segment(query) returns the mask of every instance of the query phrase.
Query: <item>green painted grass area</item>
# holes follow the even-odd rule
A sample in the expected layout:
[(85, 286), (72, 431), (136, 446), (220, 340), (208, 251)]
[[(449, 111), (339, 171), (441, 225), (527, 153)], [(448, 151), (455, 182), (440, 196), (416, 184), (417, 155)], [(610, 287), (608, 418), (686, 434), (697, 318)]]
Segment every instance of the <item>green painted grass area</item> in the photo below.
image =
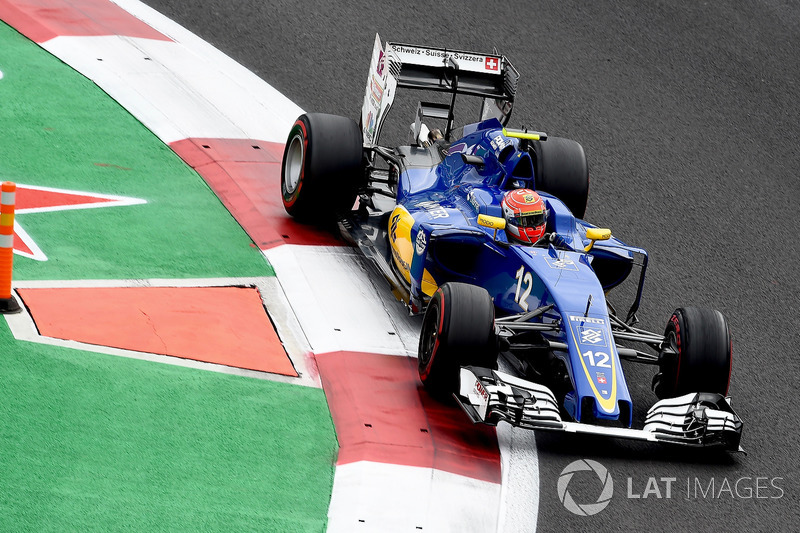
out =
[(51, 260), (42, 263), (22, 257), (15, 258), (15, 279), (93, 279), (256, 276), (274, 274), (259, 251), (250, 246), (250, 239), (194, 170), (183, 163), (172, 151), (98, 87), (0, 21), (0, 129), (0, 179), (26, 184), (142, 198), (148, 201), (146, 205), (19, 215), (17, 219)]
[[(14, 340), (4, 319), (0, 318), (0, 531), (324, 531), (332, 485), (337, 442), (323, 391), (319, 390)], [(0, 21), (0, 179), (26, 184), (143, 198), (147, 205), (19, 215), (17, 219), (50, 258), (46, 263), (15, 256), (15, 280), (183, 278), (274, 275), (268, 263), (199, 176), (145, 128), (93, 84)]]
[(0, 530), (63, 531), (202, 531), (324, 531), (336, 451), (333, 427), (322, 390), (264, 381), (31, 343), (13, 341), (4, 320), (0, 321)]

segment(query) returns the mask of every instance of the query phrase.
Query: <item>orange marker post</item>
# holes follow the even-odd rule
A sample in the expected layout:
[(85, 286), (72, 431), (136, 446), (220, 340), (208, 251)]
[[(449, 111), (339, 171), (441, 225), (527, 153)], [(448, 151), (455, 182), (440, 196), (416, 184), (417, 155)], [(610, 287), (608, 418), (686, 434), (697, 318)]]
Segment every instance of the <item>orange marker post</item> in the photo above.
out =
[(1, 187), (2, 193), (0, 204), (0, 313), (14, 313), (22, 311), (11, 290), (13, 266), (15, 195), (16, 191), (16, 184), (12, 182), (4, 182)]

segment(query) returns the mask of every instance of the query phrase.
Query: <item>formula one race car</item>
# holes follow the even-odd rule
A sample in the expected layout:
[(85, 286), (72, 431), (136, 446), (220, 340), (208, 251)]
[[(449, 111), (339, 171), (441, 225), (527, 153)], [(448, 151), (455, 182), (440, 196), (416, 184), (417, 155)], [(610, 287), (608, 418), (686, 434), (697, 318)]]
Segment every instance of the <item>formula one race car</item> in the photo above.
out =
[[(577, 142), (530, 131), (508, 129), (519, 74), (505, 56), (381, 42), (377, 36), (359, 125), (347, 118), (322, 114), (303, 114), (292, 127), (285, 149), (281, 184), (284, 207), (291, 216), (310, 222), (336, 221), (341, 232), (371, 260), (412, 314), (424, 313), (418, 356), (421, 382), (432, 395), (455, 399), (472, 421), (493, 425), (503, 420), (513, 426), (738, 450), (743, 425), (727, 398), (731, 366), (731, 339), (726, 319), (717, 311), (691, 307), (676, 309), (662, 335), (635, 327), (648, 258), (645, 250), (625, 244), (608, 231), (584, 221), (589, 181), (585, 152)], [(388, 149), (377, 142), (398, 87), (442, 92), (450, 102), (419, 102), (409, 144)], [(658, 400), (650, 410), (641, 429), (632, 429), (632, 404), (620, 359), (659, 366), (652, 385)], [(455, 138), (454, 107), (458, 94), (483, 98), (479, 122), (465, 126)], [(636, 267), (632, 303), (624, 319), (607, 300), (607, 294), (624, 283)], [(437, 120), (442, 128), (428, 128)]]

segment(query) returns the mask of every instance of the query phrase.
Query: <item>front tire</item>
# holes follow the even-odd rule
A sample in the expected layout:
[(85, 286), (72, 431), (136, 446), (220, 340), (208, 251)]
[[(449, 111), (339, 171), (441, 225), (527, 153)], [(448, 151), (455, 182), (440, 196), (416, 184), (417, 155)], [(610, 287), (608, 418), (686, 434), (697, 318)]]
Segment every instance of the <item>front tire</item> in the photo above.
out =
[(293, 217), (310, 222), (323, 222), (331, 219), (338, 213), (350, 209), (354, 204), (359, 186), (363, 180), (361, 131), (355, 122), (347, 118), (329, 114), (309, 113), (300, 116), (292, 127), (287, 140), (282, 161), (281, 190), (284, 208)]
[(653, 380), (653, 390), (659, 399), (670, 398), (693, 392), (719, 393), (725, 396), (728, 392), (732, 365), (732, 346), (730, 333), (726, 318), (718, 311), (700, 308), (688, 307), (676, 309), (669, 321), (665, 331), (666, 344), (670, 350), (659, 355), (659, 372)]
[(537, 191), (541, 191), (554, 195), (563, 202), (577, 218), (584, 218), (588, 199), (589, 181), (588, 163), (582, 146), (575, 141), (569, 139), (557, 137), (551, 137), (544, 141), (536, 141), (532, 143), (534, 155), (535, 173), (535, 187)]
[(421, 381), (431, 395), (443, 400), (447, 399), (458, 390), (460, 367), (470, 365), (497, 369), (497, 351), (494, 327), (494, 305), (487, 291), (480, 287), (462, 283), (446, 283), (439, 288), (432, 298), (424, 316), (418, 355), (418, 368)]

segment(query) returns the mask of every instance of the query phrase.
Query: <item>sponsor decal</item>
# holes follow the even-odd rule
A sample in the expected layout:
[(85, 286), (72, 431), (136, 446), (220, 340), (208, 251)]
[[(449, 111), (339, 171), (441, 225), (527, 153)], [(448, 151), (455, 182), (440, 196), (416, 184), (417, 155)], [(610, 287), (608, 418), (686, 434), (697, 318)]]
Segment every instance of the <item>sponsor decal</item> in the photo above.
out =
[(571, 321), (602, 325), (605, 324), (605, 320), (601, 318), (588, 317), (580, 316), (571, 316), (570, 319)]
[(562, 258), (555, 260), (547, 256), (546, 261), (551, 268), (558, 269), (567, 270), (578, 271), (578, 267), (575, 262), (571, 259), (567, 257)]
[(480, 219), (481, 223), (486, 227), (491, 228), (497, 228), (499, 225), (499, 221), (494, 218), (483, 217), (481, 218)]
[(400, 266), (401, 269), (405, 272), (410, 271), (410, 265), (403, 259), (398, 251), (393, 247), (392, 252), (394, 258)]
[(376, 78), (372, 75), (370, 82), (371, 96), (374, 100), (375, 105), (379, 106), (382, 100), (383, 96), (384, 89), (381, 85), (381, 81)]
[(580, 342), (586, 344), (591, 344), (597, 346), (606, 346), (605, 337), (602, 329), (593, 327), (579, 326)]
[(425, 252), (427, 244), (426, 240), (425, 233), (422, 229), (419, 229), (417, 235), (415, 244), (415, 248), (417, 255), (421, 255)]
[(681, 338), (681, 330), (679, 320), (674, 314), (670, 319), (675, 329), (677, 346), (679, 353), (681, 350), (681, 344), (680, 346)]
[(480, 207), (476, 197), (475, 196), (474, 191), (470, 191), (470, 192), (467, 196), (467, 200), (473, 208), (477, 214), (480, 212)]
[(401, 213), (396, 213), (392, 218), (390, 226), (390, 235), (393, 243), (397, 238), (396, 234), (399, 221), (401, 217)]
[(474, 389), (476, 393), (477, 393), (482, 397), (484, 402), (488, 402), (489, 398), (489, 394), (484, 387), (480, 381), (476, 381)]
[(498, 135), (490, 140), (490, 144), (494, 150), (498, 153), (507, 146), (511, 144), (511, 141), (502, 135)]
[(423, 50), (418, 48), (397, 45), (393, 45), (393, 49), (398, 53), (402, 54), (421, 55)]
[(376, 35), (368, 78), (366, 83), (361, 113), (363, 139), (364, 145), (372, 145), (376, 141), (375, 137), (379, 127), (383, 110), (390, 104), (393, 96), (393, 90), (397, 83), (388, 75), (389, 69), (385, 68), (387, 58), (378, 35)]
[(476, 409), (480, 417), (485, 418), (487, 413), (490, 395), (480, 381), (476, 379), (473, 386), (472, 390), (468, 396), (470, 402)]
[[(533, 194), (524, 194), (523, 197), (523, 201), (526, 203), (533, 203), (535, 202), (535, 198)], [(541, 212), (540, 210), (539, 213)]]
[(366, 122), (367, 124), (367, 133), (370, 137), (374, 136), (375, 121), (374, 120), (373, 111), (369, 111)]
[(447, 212), (439, 203), (431, 201), (424, 201), (416, 204), (416, 207), (420, 208), (426, 211), (433, 219), (438, 219), (447, 218), (450, 216)]
[(471, 53), (396, 44), (392, 43), (387, 51), (402, 63), (439, 67), (444, 66), (450, 59), (458, 62), (461, 70), (483, 73), (499, 74), (501, 58), (496, 56), (488, 56)]
[(382, 79), (385, 66), (385, 55), (383, 51), (384, 50), (380, 50), (376, 67), (376, 72)]
[[(451, 57), (458, 61), (477, 62), (486, 64), (487, 70), (497, 70), (498, 66), (496, 58), (491, 58), (463, 52), (451, 52), (444, 50), (398, 45), (393, 45), (393, 50), (399, 54), (404, 54), (416, 56), (421, 56), (435, 58), (442, 58)], [(487, 64), (487, 60), (494, 60), (493, 67)]]
[(603, 384), (603, 385), (607, 384), (607, 378), (606, 378), (604, 373), (597, 372), (596, 375), (597, 380), (598, 384)]
[(465, 53), (452, 53), (452, 57), (457, 60), (473, 62), (479, 62), (483, 59), (479, 56)]

